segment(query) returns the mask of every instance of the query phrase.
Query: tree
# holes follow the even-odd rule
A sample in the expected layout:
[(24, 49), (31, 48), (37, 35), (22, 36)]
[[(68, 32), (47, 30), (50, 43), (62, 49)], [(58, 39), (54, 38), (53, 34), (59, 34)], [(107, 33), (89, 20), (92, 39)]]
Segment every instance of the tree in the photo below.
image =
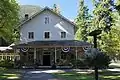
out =
[[(93, 67), (95, 70), (97, 67), (97, 71), (99, 68), (103, 68), (108, 67), (109, 63), (110, 65), (110, 60), (109, 56), (108, 56), (102, 52), (95, 48), (90, 48), (92, 49), (88, 49), (85, 53), (85, 63), (87, 63), (89, 67)], [(95, 80), (98, 80), (98, 70), (96, 75), (96, 71), (95, 74)]]
[(57, 12), (55, 13), (60, 13), (60, 7), (56, 4), (54, 4), (53, 7), (53, 11)]
[(94, 67), (95, 65), (99, 68), (106, 67), (108, 67), (109, 63), (110, 65), (110, 60), (109, 56), (108, 56), (102, 52), (95, 48), (90, 48), (92, 49), (88, 49), (85, 53), (85, 59), (89, 66), (90, 67)]
[(116, 9), (119, 13), (120, 15), (120, 0), (117, 0), (116, 3), (115, 7)]
[(92, 21), (92, 25), (91, 30), (101, 29), (102, 30), (105, 32), (109, 32), (111, 28), (113, 19), (112, 17), (112, 13), (114, 8), (113, 7), (114, 5), (114, 1), (112, 0), (93, 0), (93, 1), (95, 8), (93, 12), (94, 16)]
[[(117, 46), (112, 44), (115, 44), (113, 37), (111, 37), (111, 36), (113, 32), (114, 19), (113, 15), (114, 11), (114, 1), (112, 0), (93, 0), (93, 1), (95, 8), (93, 12), (94, 15), (92, 21), (92, 26), (90, 27), (89, 28), (90, 31), (98, 30), (102, 30), (102, 32), (100, 36), (98, 36), (98, 40), (97, 43), (99, 48), (109, 54), (111, 54), (114, 52), (112, 51), (111, 52), (107, 50), (112, 50), (114, 50), (110, 48), (115, 47)], [(112, 46), (109, 45), (111, 44)], [(115, 53), (115, 50), (114, 51)]]
[(120, 59), (120, 34), (119, 36), (120, 32), (120, 22), (119, 24), (120, 20), (120, 16), (118, 12), (114, 12), (114, 19), (113, 17), (114, 21), (113, 26), (112, 26), (110, 31), (108, 35), (107, 33), (102, 34), (101, 39), (102, 37), (102, 43), (101, 47), (103, 51), (107, 53), (109, 55), (110, 55), (111, 58), (115, 60), (116, 59)]
[(87, 28), (89, 25), (90, 16), (88, 12), (89, 8), (88, 10), (87, 6), (84, 5), (84, 0), (80, 0), (79, 4), (80, 2), (79, 6), (78, 15), (75, 21), (77, 26), (76, 35), (77, 36), (75, 36), (77, 40), (87, 41)]
[(17, 29), (16, 24), (17, 26), (19, 19), (19, 15), (18, 17), (19, 13), (18, 15), (19, 11), (18, 13), (19, 9), (19, 7), (17, 3), (16, 4), (16, 0), (0, 0), (0, 37), (4, 38), (3, 39), (11, 42), (15, 40), (13, 40), (15, 36), (15, 33), (14, 33)]

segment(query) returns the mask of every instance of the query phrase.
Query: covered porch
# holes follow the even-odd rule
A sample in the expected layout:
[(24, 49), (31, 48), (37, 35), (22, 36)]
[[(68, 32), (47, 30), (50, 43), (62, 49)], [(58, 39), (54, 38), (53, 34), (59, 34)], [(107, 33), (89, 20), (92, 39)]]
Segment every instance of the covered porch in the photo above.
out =
[[(91, 47), (91, 44), (86, 42), (84, 42), (73, 40), (63, 40), (61, 41), (35, 41), (22, 44), (20, 44), (13, 46), (15, 53), (17, 52), (18, 54), (18, 51), (20, 55), (20, 59), (19, 61), (22, 65), (23, 66), (33, 66), (35, 65), (41, 67), (50, 67), (54, 65), (58, 66), (56, 67), (58, 68), (65, 66), (69, 66), (67, 67), (74, 66), (71, 63), (72, 60), (76, 60), (83, 55), (85, 47), (86, 48)], [(16, 61), (17, 63), (19, 62), (17, 61)]]

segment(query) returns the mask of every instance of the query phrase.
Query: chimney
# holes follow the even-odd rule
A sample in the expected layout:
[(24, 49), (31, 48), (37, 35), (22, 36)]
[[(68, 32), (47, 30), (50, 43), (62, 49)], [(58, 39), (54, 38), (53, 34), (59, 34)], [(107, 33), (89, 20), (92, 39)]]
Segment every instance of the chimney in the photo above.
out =
[(29, 17), (29, 15), (27, 14), (25, 14), (25, 19), (26, 21)]

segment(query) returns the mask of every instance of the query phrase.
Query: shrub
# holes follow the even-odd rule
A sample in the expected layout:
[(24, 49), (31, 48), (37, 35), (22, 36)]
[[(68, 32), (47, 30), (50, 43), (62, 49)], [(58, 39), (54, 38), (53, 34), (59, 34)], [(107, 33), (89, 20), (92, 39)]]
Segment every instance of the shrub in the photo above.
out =
[(84, 59), (79, 59), (77, 60), (73, 59), (75, 60), (71, 60), (71, 62), (73, 66), (73, 68), (77, 68), (75, 67), (80, 68), (88, 68), (86, 64)]
[(15, 67), (14, 66), (14, 62), (9, 60), (1, 60), (0, 63), (0, 67), (11, 68)]
[(93, 48), (94, 49), (90, 49), (85, 52), (85, 61), (89, 67), (93, 67), (96, 66), (98, 68), (105, 68), (109, 66), (107, 65), (109, 65), (111, 60), (110, 60), (109, 56), (105, 54), (97, 49)]

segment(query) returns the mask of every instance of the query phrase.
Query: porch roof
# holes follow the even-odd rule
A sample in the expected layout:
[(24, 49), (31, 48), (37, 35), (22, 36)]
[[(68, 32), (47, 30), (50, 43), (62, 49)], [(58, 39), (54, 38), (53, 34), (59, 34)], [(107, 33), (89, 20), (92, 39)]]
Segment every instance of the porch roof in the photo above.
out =
[(34, 41), (20, 44), (16, 44), (16, 45), (12, 47), (36, 47), (34, 46), (39, 47), (45, 47), (43, 46), (50, 47), (55, 47), (53, 46), (59, 47), (64, 46), (68, 46), (77, 47), (75, 46), (80, 47), (86, 47), (91, 46), (93, 45), (87, 42), (80, 41), (76, 40), (58, 40), (50, 41), (46, 40), (48, 41)]

